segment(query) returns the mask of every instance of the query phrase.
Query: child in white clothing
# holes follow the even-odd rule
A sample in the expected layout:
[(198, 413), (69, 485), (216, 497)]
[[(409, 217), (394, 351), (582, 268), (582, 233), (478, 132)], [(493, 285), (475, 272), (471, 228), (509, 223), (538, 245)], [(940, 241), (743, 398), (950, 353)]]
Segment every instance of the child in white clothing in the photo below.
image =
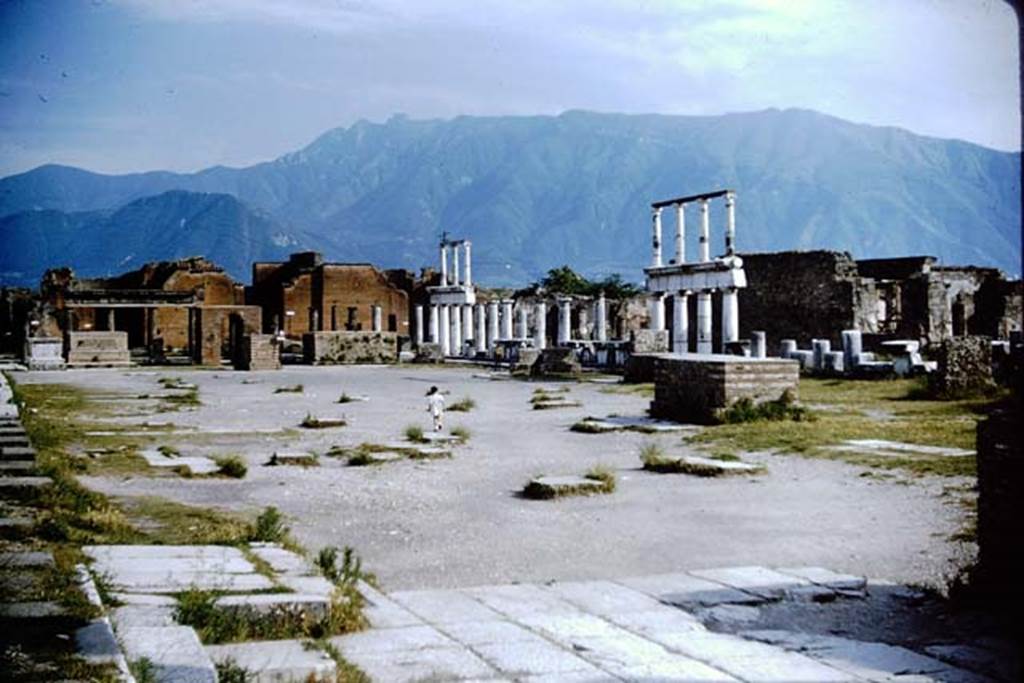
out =
[(438, 390), (437, 386), (432, 386), (427, 394), (428, 412), (432, 414), (434, 430), (440, 432), (443, 428), (443, 421), (445, 406), (445, 401), (443, 396)]

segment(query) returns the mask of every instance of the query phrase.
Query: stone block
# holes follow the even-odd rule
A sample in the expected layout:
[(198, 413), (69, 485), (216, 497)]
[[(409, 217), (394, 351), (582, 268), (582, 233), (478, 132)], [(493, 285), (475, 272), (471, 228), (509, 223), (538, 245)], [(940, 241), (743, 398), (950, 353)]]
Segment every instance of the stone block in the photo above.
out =
[(938, 350), (938, 366), (936, 372), (929, 375), (929, 393), (938, 398), (951, 399), (961, 397), (967, 397), (987, 392), (994, 385), (992, 369), (992, 356), (990, 339), (985, 336), (954, 337), (943, 341)]
[(788, 391), (795, 399), (799, 380), (798, 364), (791, 360), (743, 358), (718, 354), (661, 355), (655, 362), (655, 395), (650, 407), (652, 417), (691, 423), (711, 423), (716, 421), (723, 410), (742, 398), (758, 402), (777, 400)]
[(860, 590), (866, 587), (867, 580), (863, 577), (837, 573), (821, 567), (781, 567), (776, 570), (781, 573), (798, 577), (818, 585), (833, 589)]
[(332, 658), (323, 651), (308, 647), (303, 640), (278, 640), (205, 646), (206, 653), (215, 664), (231, 662), (250, 673), (245, 680), (250, 683), (278, 683), (282, 681), (318, 681), (335, 680), (336, 664)]
[(0, 434), (0, 448), (19, 447), (28, 447), (30, 444), (26, 434)]
[(312, 573), (312, 569), (307, 561), (301, 556), (276, 544), (260, 543), (250, 543), (250, 552), (268, 564), (274, 572), (284, 574), (294, 574), (303, 575)]
[(194, 630), (186, 626), (172, 626), (168, 627), (132, 627), (119, 630), (118, 635), (125, 655), (128, 661), (136, 661), (144, 658), (149, 660), (153, 666), (154, 680), (178, 683), (217, 683), (217, 673), (213, 663), (200, 642)]
[(503, 675), (511, 677), (520, 677), (530, 675), (576, 673), (599, 673), (591, 664), (567, 650), (546, 642), (526, 641), (483, 644), (473, 648), (476, 653)]
[(444, 625), (462, 622), (491, 621), (499, 617), (498, 613), (469, 596), (455, 590), (422, 590), (418, 591), (404, 591), (392, 593), (390, 597), (399, 605), (421, 618), (437, 624)]
[(487, 586), (465, 589), (462, 592), (493, 610), (510, 617), (520, 619), (530, 616), (544, 615), (549, 616), (579, 616), (583, 613), (578, 607), (556, 595), (529, 584), (513, 584), (511, 585)]
[(126, 605), (111, 609), (110, 618), (119, 630), (136, 627), (164, 627), (177, 625), (174, 618), (175, 606), (171, 605)]
[(566, 376), (579, 377), (582, 371), (582, 367), (574, 349), (565, 347), (556, 347), (542, 350), (537, 361), (531, 366), (531, 376), (536, 377), (557, 376)]
[(662, 353), (666, 353), (670, 351), (669, 342), (670, 338), (668, 330), (656, 330), (643, 329), (630, 331), (630, 354)]
[(117, 661), (122, 655), (109, 620), (103, 618), (94, 621), (87, 625), (76, 630), (74, 634), (74, 638), (77, 654), (90, 663), (109, 663)]
[(35, 471), (35, 461), (31, 460), (5, 460), (0, 462), (0, 477), (15, 476), (31, 476)]
[(42, 370), (57, 370), (64, 369), (65, 365), (63, 354), (63, 340), (58, 337), (30, 337), (25, 340), (24, 361), (28, 369), (33, 371)]
[(432, 626), (419, 625), (398, 628), (376, 629), (330, 638), (330, 643), (341, 650), (346, 657), (359, 653), (385, 655), (425, 649), (450, 648), (456, 646), (456, 643)]
[(329, 599), (336, 592), (336, 586), (329, 580), (321, 576), (301, 576), (290, 574), (283, 574), (275, 578), (281, 585), (297, 593), (322, 596)]
[(834, 375), (841, 375), (844, 371), (844, 354), (841, 352), (829, 352), (824, 355), (823, 370), (825, 374)]
[(458, 646), (438, 647), (392, 652), (349, 652), (342, 645), (341, 650), (346, 659), (356, 665), (374, 681), (386, 681), (390, 683), (410, 683), (421, 681), (494, 680), (498, 675), (497, 671), (467, 649)]
[(756, 595), (767, 600), (780, 600), (788, 589), (810, 585), (810, 581), (800, 577), (784, 574), (761, 566), (743, 566), (692, 571), (690, 574), (699, 578), (717, 582), (742, 591)]
[(755, 358), (767, 358), (767, 348), (766, 333), (762, 331), (754, 331), (751, 333), (750, 346), (750, 355)]
[(423, 343), (417, 347), (413, 362), (418, 363), (440, 363), (444, 362), (444, 355), (440, 344), (436, 343)]
[(623, 380), (624, 383), (650, 383), (655, 381), (655, 365), (657, 360), (663, 357), (667, 357), (667, 354), (643, 353), (644, 354), (631, 354), (625, 362), (625, 366)]
[(5, 569), (29, 569), (53, 567), (55, 563), (52, 553), (48, 551), (12, 551), (0, 553), (0, 568)]
[(608, 493), (608, 485), (600, 479), (572, 475), (539, 476), (531, 480), (524, 489), (523, 494), (526, 498), (543, 499), (550, 499), (564, 496)]
[(277, 370), (281, 368), (280, 353), (280, 347), (275, 336), (267, 334), (248, 334), (242, 336), (234, 360), (234, 367), (238, 370), (248, 371)]
[(69, 367), (126, 367), (130, 365), (130, 357), (127, 332), (107, 331), (99, 332), (66, 332), (64, 343), (66, 360)]
[(37, 476), (7, 476), (0, 478), (0, 500), (34, 500), (52, 486), (52, 481), (49, 477)]
[(36, 452), (33, 447), (17, 446), (12, 446), (8, 447), (0, 447), (0, 460), (6, 461), (25, 460), (35, 460), (36, 456)]
[(370, 363), (370, 364), (393, 363), (398, 362), (398, 333), (386, 332), (339, 331), (307, 333), (303, 335), (303, 359), (306, 364), (324, 365)]
[(218, 598), (215, 603), (218, 608), (240, 617), (250, 619), (274, 616), (305, 617), (321, 621), (330, 615), (330, 600), (327, 596), (290, 593), (271, 593), (269, 594), (241, 595), (229, 595)]
[(553, 593), (559, 597), (586, 612), (607, 618), (630, 612), (658, 610), (664, 606), (660, 602), (641, 592), (609, 581), (594, 581), (570, 582), (557, 582), (547, 585), (544, 589)]

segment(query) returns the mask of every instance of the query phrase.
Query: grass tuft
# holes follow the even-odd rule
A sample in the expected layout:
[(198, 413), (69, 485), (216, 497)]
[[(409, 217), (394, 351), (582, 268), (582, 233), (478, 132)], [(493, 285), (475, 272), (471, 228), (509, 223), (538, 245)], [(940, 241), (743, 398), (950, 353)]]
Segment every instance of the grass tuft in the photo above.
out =
[(448, 408), (449, 411), (454, 412), (469, 412), (475, 408), (476, 404), (475, 400), (468, 396), (467, 396), (451, 404)]
[(290, 393), (304, 393), (304, 384), (296, 384), (292, 385), (278, 387), (274, 390), (273, 394)]
[(283, 516), (275, 506), (267, 506), (257, 518), (250, 531), (250, 540), (260, 542), (281, 542), (286, 538), (290, 529), (285, 525)]
[(418, 425), (409, 425), (404, 430), (404, 435), (407, 440), (414, 443), (425, 443), (428, 441), (425, 437), (423, 428)]
[(450, 434), (458, 439), (460, 443), (465, 443), (471, 438), (471, 431), (467, 428), (463, 426), (456, 426), (450, 430)]
[(228, 455), (215, 458), (215, 461), (219, 468), (217, 473), (223, 476), (233, 478), (240, 479), (245, 477), (247, 473), (247, 466), (244, 460), (238, 455)]
[(357, 400), (346, 393), (344, 391), (339, 397), (335, 403), (342, 404), (353, 402)]
[(816, 420), (814, 414), (804, 407), (796, 405), (792, 393), (787, 389), (778, 400), (755, 403), (747, 397), (737, 400), (722, 413), (721, 422), (728, 424), (736, 424), (763, 421), (775, 421), (790, 420), (799, 422)]

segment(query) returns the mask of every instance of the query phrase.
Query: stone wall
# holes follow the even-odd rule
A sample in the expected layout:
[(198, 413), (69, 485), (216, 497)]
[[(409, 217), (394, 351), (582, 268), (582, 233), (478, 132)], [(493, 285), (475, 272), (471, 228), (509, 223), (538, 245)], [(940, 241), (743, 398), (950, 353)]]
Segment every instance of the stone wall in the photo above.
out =
[(204, 306), (193, 309), (192, 315), (194, 328), (192, 354), (194, 363), (203, 365), (218, 367), (225, 358), (234, 359), (235, 350), (240, 343), (244, 335), (258, 333), (261, 326), (261, 308), (254, 306)]
[(249, 371), (266, 370), (276, 370), (281, 368), (280, 355), (280, 347), (273, 335), (261, 334), (244, 334), (237, 346), (234, 356), (234, 365), (236, 369)]
[(1024, 452), (1021, 435), (1021, 406), (1015, 403), (993, 412), (986, 420), (979, 423), (977, 433), (978, 504), (977, 536), (979, 547), (979, 562), (975, 579), (978, 584), (1000, 600), (1015, 599), (1019, 602), (1020, 580), (1024, 573), (1024, 549), (1021, 544), (1021, 521), (1024, 517)]
[(126, 332), (105, 332), (70, 332), (66, 334), (64, 340), (66, 361), (69, 367), (121, 367), (130, 365), (130, 357), (128, 345), (128, 336)]
[(929, 392), (936, 397), (946, 399), (973, 396), (990, 390), (993, 385), (991, 340), (987, 337), (972, 336), (947, 339), (937, 349), (938, 370), (929, 376)]
[(650, 407), (650, 414), (655, 417), (690, 423), (707, 424), (716, 422), (724, 410), (743, 397), (757, 402), (778, 400), (787, 390), (796, 398), (799, 379), (799, 365), (797, 361), (778, 359), (755, 359), (713, 354), (683, 356), (666, 354), (656, 358), (654, 362), (655, 395)]
[(317, 365), (371, 363), (394, 363), (398, 361), (398, 335), (393, 332), (358, 332), (336, 331), (307, 333), (303, 335), (303, 355), (305, 363)]

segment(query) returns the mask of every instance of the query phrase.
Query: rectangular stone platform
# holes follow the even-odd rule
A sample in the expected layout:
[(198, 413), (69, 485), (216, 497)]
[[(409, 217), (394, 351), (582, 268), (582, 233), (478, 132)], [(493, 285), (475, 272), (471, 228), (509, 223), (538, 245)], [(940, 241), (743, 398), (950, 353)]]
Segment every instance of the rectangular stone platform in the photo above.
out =
[(796, 398), (799, 379), (799, 364), (793, 360), (770, 358), (763, 359), (717, 354), (657, 354), (654, 361), (655, 396), (649, 409), (652, 417), (695, 423), (713, 423), (718, 419), (722, 411), (740, 399), (747, 398), (757, 403), (779, 399), (787, 390)]
[(130, 357), (127, 332), (107, 331), (100, 332), (68, 332), (65, 339), (65, 350), (68, 367), (124, 367), (130, 365)]

